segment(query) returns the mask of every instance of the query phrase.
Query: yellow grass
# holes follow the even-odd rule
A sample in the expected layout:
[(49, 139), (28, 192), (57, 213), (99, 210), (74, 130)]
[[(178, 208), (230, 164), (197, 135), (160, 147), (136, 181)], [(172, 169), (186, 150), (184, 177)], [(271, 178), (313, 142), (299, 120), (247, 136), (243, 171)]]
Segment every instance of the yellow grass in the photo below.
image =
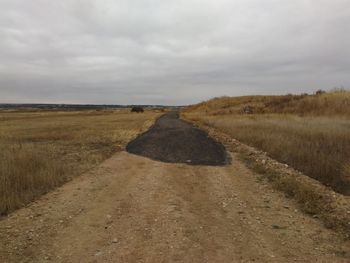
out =
[(215, 98), (189, 107), (188, 111), (200, 112), (211, 115), (236, 114), (240, 114), (245, 106), (251, 106), (254, 113), (284, 113), (295, 114), (303, 116), (307, 115), (316, 116), (350, 116), (350, 92), (347, 91), (340, 90), (319, 95), (297, 95), (275, 96), (255, 96), (233, 97), (225, 97)]
[[(247, 144), (267, 152), (273, 158), (286, 163), (339, 192), (350, 196), (350, 106), (349, 102), (350, 97), (348, 92), (337, 92), (315, 96), (309, 96), (292, 103), (293, 99), (282, 97), (269, 97), (269, 104), (265, 96), (264, 105), (260, 104), (260, 113), (252, 114), (240, 114), (240, 109), (249, 104), (257, 108), (262, 97), (226, 98), (217, 99), (188, 108), (183, 114), (187, 118), (215, 128)], [(279, 114), (276, 105), (280, 105), (284, 98), (289, 102), (283, 102)], [(261, 114), (261, 112), (276, 112), (272, 114), (270, 113)]]
[(38, 196), (60, 185), (86, 170), (91, 168), (121, 149), (135, 136), (148, 128), (159, 114), (154, 112), (148, 111), (142, 114), (131, 113), (127, 110), (119, 110), (97, 111), (49, 112), (38, 111), (34, 112), (0, 112), (0, 214), (5, 214), (29, 202)]

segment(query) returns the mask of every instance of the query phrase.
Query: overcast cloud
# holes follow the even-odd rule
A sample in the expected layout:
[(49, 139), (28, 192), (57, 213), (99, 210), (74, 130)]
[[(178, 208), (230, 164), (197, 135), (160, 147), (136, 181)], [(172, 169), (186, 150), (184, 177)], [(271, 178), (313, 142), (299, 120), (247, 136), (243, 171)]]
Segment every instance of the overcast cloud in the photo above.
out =
[(320, 89), (328, 89), (338, 86), (350, 87), (350, 0), (178, 0), (174, 1), (158, 0), (67, 0), (54, 1), (44, 0), (0, 0), (0, 102), (20, 103), (29, 102), (67, 103), (158, 104), (187, 104), (222, 95), (277, 94), (310, 92)]

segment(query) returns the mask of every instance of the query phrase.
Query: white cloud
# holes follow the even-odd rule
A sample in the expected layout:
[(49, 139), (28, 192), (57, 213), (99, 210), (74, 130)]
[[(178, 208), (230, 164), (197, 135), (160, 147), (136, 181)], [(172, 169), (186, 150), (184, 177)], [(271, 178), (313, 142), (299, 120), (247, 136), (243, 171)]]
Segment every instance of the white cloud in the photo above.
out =
[(350, 2), (346, 0), (216, 0), (189, 0), (171, 1), (149, 0), (74, 0), (49, 1), (43, 0), (0, 0), (0, 102), (65, 102), (98, 103), (161, 103), (182, 104), (194, 102), (214, 96), (300, 92), (331, 88), (338, 85), (350, 86), (348, 75), (350, 68)]

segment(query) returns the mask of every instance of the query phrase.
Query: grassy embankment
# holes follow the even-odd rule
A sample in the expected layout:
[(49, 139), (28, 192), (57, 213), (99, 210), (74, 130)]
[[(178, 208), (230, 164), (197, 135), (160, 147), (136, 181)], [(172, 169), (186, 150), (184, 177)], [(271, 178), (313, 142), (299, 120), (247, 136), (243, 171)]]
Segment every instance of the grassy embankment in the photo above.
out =
[[(286, 163), (339, 192), (350, 196), (350, 92), (340, 91), (317, 95), (287, 96), (263, 96), (229, 97), (217, 98), (189, 107), (183, 114), (186, 118), (215, 128), (243, 142), (266, 152), (274, 159)], [(250, 114), (244, 113), (244, 110), (250, 112)]]
[(142, 114), (133, 114), (126, 110), (91, 111), (52, 112), (48, 111), (26, 112), (12, 112), (0, 111), (0, 214), (5, 214), (24, 205), (40, 195), (66, 182), (75, 176), (91, 168), (110, 156), (119, 149), (123, 148), (129, 140), (148, 128), (159, 114), (154, 112), (147, 111)]

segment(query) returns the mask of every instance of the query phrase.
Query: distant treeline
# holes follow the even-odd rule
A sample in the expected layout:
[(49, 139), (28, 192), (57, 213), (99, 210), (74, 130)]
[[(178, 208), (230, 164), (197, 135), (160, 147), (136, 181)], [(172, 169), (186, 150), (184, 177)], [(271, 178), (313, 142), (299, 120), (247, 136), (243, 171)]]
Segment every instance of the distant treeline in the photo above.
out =
[[(98, 104), (100, 105), (94, 104), (0, 104), (0, 109), (34, 109), (55, 110), (79, 110), (100, 109), (116, 109), (131, 108), (135, 106), (137, 106), (135, 105), (110, 105)], [(181, 106), (174, 106), (156, 105), (136, 105), (143, 108), (178, 108)]]

